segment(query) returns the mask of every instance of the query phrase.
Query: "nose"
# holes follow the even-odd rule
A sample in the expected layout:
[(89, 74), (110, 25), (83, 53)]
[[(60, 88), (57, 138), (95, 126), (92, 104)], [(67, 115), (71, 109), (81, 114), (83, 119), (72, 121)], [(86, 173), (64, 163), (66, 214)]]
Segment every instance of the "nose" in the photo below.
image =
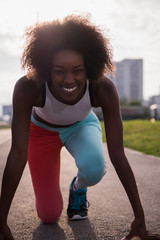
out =
[(66, 73), (64, 79), (64, 84), (68, 85), (66, 86), (71, 86), (74, 82), (74, 80), (75, 82), (74, 77), (72, 73)]

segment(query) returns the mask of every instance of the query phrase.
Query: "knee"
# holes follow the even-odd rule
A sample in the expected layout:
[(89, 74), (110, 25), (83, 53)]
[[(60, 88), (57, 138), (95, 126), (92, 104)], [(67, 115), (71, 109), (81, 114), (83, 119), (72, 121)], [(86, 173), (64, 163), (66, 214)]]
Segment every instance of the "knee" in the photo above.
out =
[(36, 211), (38, 212), (38, 216), (42, 221), (42, 222), (50, 224), (57, 222), (57, 221), (59, 218), (61, 214), (62, 210), (62, 207), (61, 209), (55, 208), (57, 209), (49, 209), (49, 211), (43, 211), (45, 212), (40, 211), (42, 212)]
[(63, 208), (63, 201), (62, 199), (58, 199), (60, 200), (56, 202), (55, 201), (49, 202), (46, 204), (38, 205), (40, 204), (36, 203), (37, 213), (39, 218), (45, 223), (53, 223), (57, 222), (57, 221), (59, 218), (62, 212)]
[[(86, 164), (83, 169), (81, 173), (80, 172), (81, 177), (85, 179), (87, 185), (90, 186), (97, 184), (103, 177), (105, 175), (106, 171), (106, 164), (104, 159), (103, 156), (99, 156), (98, 155), (96, 159), (95, 156), (94, 157), (90, 163), (90, 164)], [(87, 161), (85, 162), (87, 163)]]
[(88, 170), (86, 174), (87, 182), (88, 182), (88, 186), (91, 186), (97, 184), (102, 179), (106, 172), (106, 165), (102, 164), (101, 165), (94, 167), (95, 166), (91, 166)]

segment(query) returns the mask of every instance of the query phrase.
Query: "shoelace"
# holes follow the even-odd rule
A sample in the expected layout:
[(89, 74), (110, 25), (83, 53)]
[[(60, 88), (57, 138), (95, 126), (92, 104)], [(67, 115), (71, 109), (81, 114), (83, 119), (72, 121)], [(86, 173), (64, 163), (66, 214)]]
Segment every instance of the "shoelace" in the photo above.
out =
[(74, 202), (72, 206), (74, 209), (80, 209), (82, 205), (83, 206), (86, 208), (89, 208), (90, 205), (88, 201), (85, 196), (85, 194), (81, 193), (73, 193), (74, 197)]

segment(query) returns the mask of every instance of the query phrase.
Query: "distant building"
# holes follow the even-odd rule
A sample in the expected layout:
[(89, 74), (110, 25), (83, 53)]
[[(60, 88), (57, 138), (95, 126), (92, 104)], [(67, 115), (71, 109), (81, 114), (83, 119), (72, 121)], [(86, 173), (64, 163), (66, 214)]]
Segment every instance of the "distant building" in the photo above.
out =
[(13, 112), (12, 105), (3, 105), (3, 116), (6, 115), (8, 115), (12, 116)]
[(123, 100), (127, 102), (136, 101), (141, 102), (143, 98), (143, 60), (141, 59), (125, 59), (119, 62), (115, 62), (116, 68), (116, 72), (114, 77), (111, 77), (111, 78), (117, 87), (119, 94), (121, 100), (124, 101)]
[(13, 110), (12, 105), (3, 105), (2, 114), (4, 119), (6, 116), (7, 118), (8, 123), (11, 123), (13, 112)]
[(155, 104), (160, 105), (160, 93), (159, 95), (155, 95), (149, 98), (149, 101), (150, 105)]

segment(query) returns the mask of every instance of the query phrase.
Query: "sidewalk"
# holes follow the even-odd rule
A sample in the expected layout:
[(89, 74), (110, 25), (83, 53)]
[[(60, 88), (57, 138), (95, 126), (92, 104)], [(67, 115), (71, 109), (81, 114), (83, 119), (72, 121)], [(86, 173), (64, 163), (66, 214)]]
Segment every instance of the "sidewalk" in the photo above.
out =
[(11, 129), (10, 128), (8, 129), (0, 129), (0, 144), (2, 144), (9, 140), (11, 137)]
[[(66, 211), (68, 203), (69, 189), (70, 183), (77, 172), (74, 160), (64, 147), (61, 154), (62, 158), (61, 165), (61, 188), (64, 204), (63, 212), (59, 220), (56, 224), (47, 225), (42, 223), (38, 217), (35, 208), (35, 200), (28, 165), (25, 169), (24, 173), (14, 199), (9, 215), (9, 224), (12, 230), (15, 240), (97, 240), (119, 240), (127, 234), (130, 228), (131, 221), (133, 220), (133, 213), (129, 201), (123, 188), (108, 157), (106, 144), (104, 144), (105, 153), (107, 165), (107, 173), (100, 183), (92, 187), (88, 187), (88, 200), (90, 203), (89, 214), (89, 218), (86, 220), (74, 222), (68, 222)], [(129, 149), (125, 149), (129, 161), (134, 172), (138, 187), (143, 206), (145, 210), (147, 229), (159, 233), (160, 225), (160, 210), (159, 206), (160, 196), (160, 175), (160, 162), (158, 158), (139, 153)], [(4, 164), (10, 145), (10, 141), (9, 141), (0, 145), (0, 169)]]

